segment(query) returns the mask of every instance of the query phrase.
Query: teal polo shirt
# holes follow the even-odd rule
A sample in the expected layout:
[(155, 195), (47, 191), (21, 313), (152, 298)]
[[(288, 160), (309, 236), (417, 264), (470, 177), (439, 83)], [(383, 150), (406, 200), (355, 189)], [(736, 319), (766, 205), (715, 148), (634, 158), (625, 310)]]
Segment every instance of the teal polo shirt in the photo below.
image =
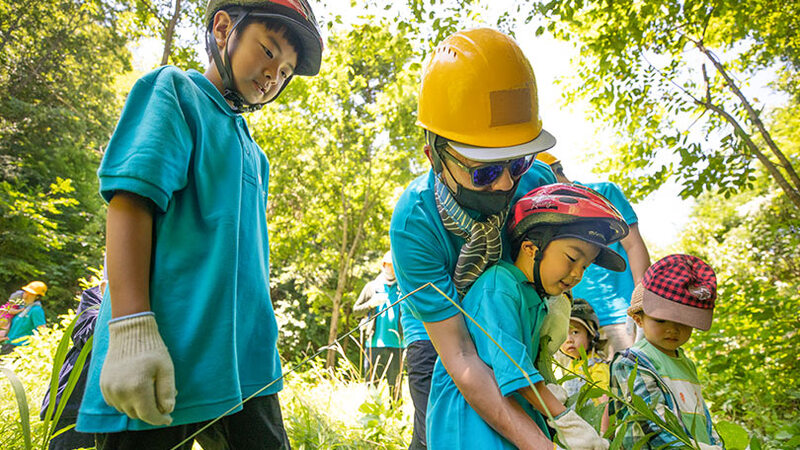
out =
[[(547, 313), (547, 306), (519, 269), (508, 262), (501, 261), (482, 274), (467, 293), (462, 302), (463, 309), (493, 337), (523, 370), (524, 375), (494, 342), (490, 340), (482, 330), (466, 317), (467, 328), (475, 344), (479, 356), (493, 372), (502, 395), (515, 397), (526, 412), (547, 436), (549, 436), (544, 418), (531, 404), (515, 391), (544, 379), (533, 365), (539, 351), (539, 336), (541, 325)], [(432, 378), (426, 417), (427, 445), (430, 450), (447, 449), (512, 449), (517, 448), (489, 426), (467, 402), (443, 366), (441, 360), (437, 359)], [(530, 383), (525, 377), (525, 373), (530, 379)]]
[[(622, 256), (627, 266), (625, 271), (621, 272), (610, 271), (595, 264), (590, 265), (585, 271), (581, 282), (573, 288), (572, 293), (575, 298), (583, 298), (591, 305), (598, 317), (600, 326), (626, 323), (627, 309), (630, 305), (631, 297), (634, 287), (633, 278), (627, 254), (619, 241), (608, 246)], [(577, 183), (595, 190), (608, 199), (619, 211), (626, 222), (629, 226), (639, 222), (632, 207), (619, 187), (612, 182), (599, 182), (597, 183)]]
[[(100, 192), (108, 202), (117, 190), (132, 192), (150, 199), (155, 206), (150, 298), (158, 328), (174, 364), (177, 395), (172, 426), (214, 419), (237, 405), (243, 399), (281, 376), (281, 367), (276, 345), (278, 332), (269, 292), (269, 254), (266, 212), (269, 171), (268, 159), (252, 138), (244, 118), (233, 113), (215, 86), (197, 71), (184, 72), (174, 67), (162, 67), (144, 76), (133, 86), (99, 168)], [(108, 347), (108, 322), (112, 313), (107, 291), (98, 316), (88, 380), (77, 424), (78, 431), (103, 433), (156, 428), (144, 422), (130, 419), (105, 403), (99, 388), (100, 373)], [(280, 380), (259, 395), (275, 394), (283, 387)]]
[(399, 297), (397, 283), (395, 282), (391, 284), (382, 284), (383, 289), (386, 297), (383, 303), (375, 309), (374, 313), (383, 312), (375, 317), (374, 333), (368, 344), (369, 347), (380, 348), (404, 348), (399, 329), (401, 312), (400, 308), (400, 304), (391, 305), (395, 303)]
[(46, 320), (44, 311), (39, 301), (35, 301), (28, 307), (13, 317), (11, 323), (7, 336), (9, 340), (8, 343), (18, 346), (27, 344), (28, 340), (24, 339), (14, 342), (18, 339), (32, 335), (38, 327), (46, 324)]
[[(401, 292), (408, 293), (430, 282), (456, 302), (460, 300), (452, 277), (464, 240), (445, 230), (436, 207), (434, 192), (434, 172), (430, 170), (411, 182), (396, 204), (391, 221), (390, 231), (394, 268)], [(403, 313), (408, 312), (421, 322), (434, 322), (444, 320), (458, 313), (458, 309), (435, 290), (429, 286), (406, 298)], [(536, 187), (557, 182), (549, 166), (536, 160), (530, 170), (521, 178), (512, 203)], [(412, 324), (408, 329), (403, 321), (404, 331), (408, 335), (406, 343), (428, 338), (421, 324)], [(504, 242), (504, 257), (508, 260), (508, 245)]]

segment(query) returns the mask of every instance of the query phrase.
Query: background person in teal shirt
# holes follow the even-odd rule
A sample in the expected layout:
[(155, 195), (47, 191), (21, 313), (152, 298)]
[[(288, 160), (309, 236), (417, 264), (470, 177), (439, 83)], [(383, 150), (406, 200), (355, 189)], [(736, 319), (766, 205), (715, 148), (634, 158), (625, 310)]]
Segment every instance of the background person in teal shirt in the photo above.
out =
[[(605, 197), (619, 210), (631, 230), (628, 235), (618, 243), (613, 244), (612, 248), (626, 260), (628, 267), (624, 272), (612, 272), (591, 265), (585, 273), (582, 281), (571, 291), (575, 297), (586, 299), (595, 311), (599, 320), (601, 336), (608, 341), (608, 356), (612, 357), (615, 352), (623, 350), (631, 346), (636, 338), (635, 326), (626, 314), (634, 287), (642, 278), (650, 263), (650, 257), (638, 227), (638, 219), (630, 203), (617, 185), (609, 182), (584, 183), (574, 182), (593, 189)], [(549, 164), (559, 182), (572, 183), (566, 176), (561, 162), (553, 156), (541, 154), (537, 156)]]
[(29, 283), (11, 296), (20, 295), (23, 301), (22, 310), (13, 316), (9, 329), (3, 342), (2, 348), (0, 348), (0, 354), (6, 354), (11, 352), (18, 346), (27, 344), (27, 339), (22, 339), (33, 334), (35, 330), (46, 324), (46, 317), (39, 298), (45, 295), (47, 291), (47, 287), (45, 283), (40, 281), (34, 281)]
[(398, 382), (402, 367), (402, 351), (404, 347), (400, 325), (400, 303), (397, 303), (399, 293), (392, 264), (391, 251), (384, 255), (381, 265), (381, 274), (365, 285), (353, 307), (354, 314), (368, 314), (361, 322), (365, 322), (364, 328), (366, 337), (365, 348), (366, 357), (365, 362), (366, 377), (369, 382), (374, 382), (384, 376), (387, 381), (392, 399), (397, 400), (396, 396), (400, 393)]
[[(604, 199), (588, 189), (561, 184), (539, 187), (525, 195), (513, 206), (508, 226), (513, 265), (502, 260), (481, 275), (463, 299), (462, 308), (475, 322), (468, 320), (467, 327), (481, 359), (491, 368), (502, 395), (513, 398), (544, 433), (548, 433), (544, 416), (547, 412), (555, 418), (550, 424), (558, 430), (560, 440), (569, 448), (578, 450), (608, 449), (609, 443), (573, 411), (565, 408), (562, 400), (556, 398), (546, 385), (540, 371), (539, 351), (542, 325), (548, 310), (544, 297), (560, 295), (578, 283), (586, 267), (593, 263), (612, 270), (624, 270), (625, 261), (607, 246), (627, 234), (627, 227), (617, 211)], [(481, 413), (471, 407), (446, 371), (440, 358), (434, 371), (428, 408), (427, 432), (429, 449), (511, 449), (516, 447), (488, 424)]]

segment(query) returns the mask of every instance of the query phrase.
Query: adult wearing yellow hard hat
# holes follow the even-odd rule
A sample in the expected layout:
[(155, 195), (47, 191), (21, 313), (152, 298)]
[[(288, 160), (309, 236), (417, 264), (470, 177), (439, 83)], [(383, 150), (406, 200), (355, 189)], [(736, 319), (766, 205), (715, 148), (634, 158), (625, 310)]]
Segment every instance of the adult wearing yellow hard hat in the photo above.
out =
[[(534, 155), (553, 146), (556, 139), (542, 128), (535, 77), (530, 64), (514, 40), (498, 31), (483, 28), (458, 32), (448, 37), (437, 46), (423, 72), (419, 98), (417, 125), (424, 129), (426, 143), (424, 150), (432, 169), (411, 183), (395, 206), (390, 232), (396, 276), (402, 293), (406, 295), (429, 282), (457, 302), (482, 272), (503, 256), (502, 233), (510, 203), (535, 187), (556, 182), (548, 165), (534, 161)], [(520, 409), (514, 400), (502, 395), (490, 370), (478, 356), (464, 321), (457, 308), (430, 286), (416, 292), (403, 302), (401, 319), (407, 346), (408, 378), (415, 409), (412, 449), (426, 448), (425, 431), (425, 409), (436, 353), (470, 404), (495, 429), (519, 448), (543, 448), (552, 445), (535, 423)]]
[(38, 281), (32, 281), (11, 295), (10, 299), (21, 298), (22, 302), (22, 311), (16, 314), (11, 321), (11, 325), (0, 350), (0, 354), (6, 354), (11, 352), (18, 346), (27, 344), (27, 339), (22, 339), (33, 334), (34, 330), (46, 324), (45, 314), (39, 298), (45, 295), (47, 291), (47, 286), (44, 282)]

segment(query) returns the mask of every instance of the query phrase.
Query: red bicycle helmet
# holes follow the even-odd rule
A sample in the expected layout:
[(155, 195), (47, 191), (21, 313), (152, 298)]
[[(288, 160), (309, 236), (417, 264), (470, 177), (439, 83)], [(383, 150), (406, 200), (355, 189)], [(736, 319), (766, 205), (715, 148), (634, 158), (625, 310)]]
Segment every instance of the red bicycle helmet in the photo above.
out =
[(618, 211), (605, 197), (593, 190), (580, 185), (557, 183), (537, 188), (529, 192), (514, 204), (508, 224), (508, 235), (515, 249), (524, 240), (532, 240), (540, 250), (537, 254), (537, 259), (541, 257), (545, 247), (555, 238), (573, 237), (596, 245), (601, 249), (594, 263), (613, 271), (623, 272), (627, 266), (625, 260), (607, 246), (625, 237), (628, 233), (628, 226)]

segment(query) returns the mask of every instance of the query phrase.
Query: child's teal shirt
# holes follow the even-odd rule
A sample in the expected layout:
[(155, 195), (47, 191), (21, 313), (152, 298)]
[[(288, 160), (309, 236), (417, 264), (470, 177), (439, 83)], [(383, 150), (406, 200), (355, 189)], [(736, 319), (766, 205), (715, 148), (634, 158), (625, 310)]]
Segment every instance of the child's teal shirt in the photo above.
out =
[[(540, 328), (547, 311), (546, 302), (541, 299), (519, 269), (507, 262), (501, 261), (481, 275), (468, 292), (461, 303), (464, 310), (494, 338), (527, 375), (530, 381), (499, 347), (486, 336), (472, 321), (465, 317), (468, 330), (473, 339), (479, 356), (492, 370), (502, 395), (515, 396), (524, 409), (545, 434), (549, 436), (543, 416), (518, 394), (517, 390), (543, 380), (533, 364), (538, 354)], [(427, 442), (429, 450), (446, 449), (514, 449), (513, 445), (490, 427), (466, 401), (438, 358), (432, 377), (426, 420)]]
[[(158, 328), (174, 364), (177, 395), (172, 426), (209, 420), (221, 415), (282, 374), (276, 345), (278, 332), (269, 292), (269, 255), (266, 210), (269, 165), (266, 157), (252, 138), (243, 116), (233, 113), (215, 86), (198, 72), (162, 67), (144, 76), (133, 87), (99, 169), (101, 195), (108, 201), (119, 190), (135, 193), (151, 200), (155, 206), (150, 298)], [(110, 305), (107, 291), (99, 313), (87, 386), (76, 427), (81, 432), (111, 432), (156, 428), (123, 415), (105, 403), (99, 389), (99, 376), (107, 352)], [(276, 394), (283, 386), (279, 380), (259, 395)]]
[[(459, 296), (452, 278), (464, 240), (445, 229), (437, 209), (434, 194), (434, 172), (430, 169), (427, 174), (422, 175), (410, 183), (396, 204), (391, 221), (390, 231), (394, 268), (401, 292), (405, 295), (430, 282), (452, 299), (458, 302)], [(422, 322), (440, 321), (458, 314), (458, 309), (431, 287), (426, 287), (405, 299), (403, 313), (408, 312)], [(536, 187), (557, 182), (549, 166), (537, 160), (526, 174), (521, 178), (512, 203)], [(421, 323), (403, 323), (407, 344), (428, 337)], [(508, 255), (508, 246), (504, 241), (504, 255)]]

